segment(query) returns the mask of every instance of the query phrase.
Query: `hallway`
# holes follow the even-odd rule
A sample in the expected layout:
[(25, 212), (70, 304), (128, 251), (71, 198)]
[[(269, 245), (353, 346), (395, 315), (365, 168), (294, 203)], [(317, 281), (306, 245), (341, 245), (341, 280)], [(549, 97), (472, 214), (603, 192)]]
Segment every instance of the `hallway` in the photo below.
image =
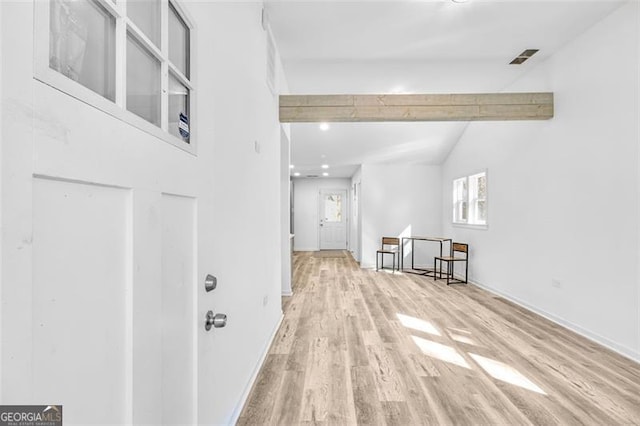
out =
[(311, 252), (299, 252), (294, 255), (294, 295), (283, 300), (284, 319), (238, 422), (242, 425), (287, 424), (626, 424), (640, 422), (640, 366), (547, 320), (472, 285), (447, 287), (443, 282), (415, 275), (361, 270), (349, 253), (343, 252), (321, 256)]

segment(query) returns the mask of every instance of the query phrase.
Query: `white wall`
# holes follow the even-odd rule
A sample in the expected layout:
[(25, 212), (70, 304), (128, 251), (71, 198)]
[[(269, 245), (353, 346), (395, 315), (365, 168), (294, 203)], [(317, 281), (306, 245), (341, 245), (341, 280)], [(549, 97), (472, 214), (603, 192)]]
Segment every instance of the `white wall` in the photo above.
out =
[[(361, 206), (362, 226), (361, 267), (375, 267), (376, 250), (380, 247), (381, 236), (407, 236), (411, 235), (440, 236), (442, 229), (441, 186), (441, 173), (440, 166), (415, 165), (362, 165)], [(415, 261), (417, 265), (425, 266), (432, 265), (434, 251), (437, 243), (416, 243)], [(405, 260), (409, 258), (409, 251), (405, 249)]]
[[(640, 359), (640, 313), (638, 272), (639, 182), (639, 131), (638, 127), (639, 61), (638, 2), (630, 2), (590, 29), (509, 87), (505, 91), (553, 91), (555, 95), (555, 119), (540, 122), (472, 123), (443, 166), (443, 215), (444, 233), (470, 244), (470, 274), (473, 281), (511, 298), (625, 354)], [(482, 168), (488, 168), (489, 230), (475, 230), (451, 226), (451, 180)], [(560, 283), (560, 288), (552, 286), (552, 279)]]
[(280, 136), (280, 158), (281, 162), (280, 173), (280, 205), (281, 227), (280, 231), (282, 259), (281, 266), (282, 295), (288, 296), (292, 294), (291, 283), (291, 266), (290, 246), (291, 242), (290, 237), (290, 171), (289, 167), (290, 161), (290, 143), (289, 138), (282, 125), (281, 127)]
[[(188, 2), (189, 7), (199, 23), (200, 79), (200, 110), (202, 140), (212, 144), (217, 160), (212, 166), (214, 195), (218, 203), (214, 241), (214, 255), (219, 283), (211, 302), (212, 308), (229, 314), (229, 328), (215, 343), (215, 365), (210, 367), (217, 387), (224, 390), (210, 398), (210, 404), (199, 407), (205, 418), (215, 418), (220, 423), (229, 423), (238, 414), (254, 373), (269, 342), (269, 338), (281, 316), (281, 236), (280, 193), (281, 187), (280, 132), (277, 96), (272, 95), (266, 83), (266, 33), (261, 26), (261, 2)], [(254, 151), (254, 140), (260, 144), (260, 153)]]
[[(318, 204), (319, 200), (319, 191), (322, 189), (343, 189), (347, 191), (347, 199), (350, 200), (350, 179), (334, 179), (310, 178), (308, 179), (294, 179), (294, 249), (297, 251), (315, 251), (319, 250), (319, 208)], [(347, 229), (347, 236), (350, 234)]]

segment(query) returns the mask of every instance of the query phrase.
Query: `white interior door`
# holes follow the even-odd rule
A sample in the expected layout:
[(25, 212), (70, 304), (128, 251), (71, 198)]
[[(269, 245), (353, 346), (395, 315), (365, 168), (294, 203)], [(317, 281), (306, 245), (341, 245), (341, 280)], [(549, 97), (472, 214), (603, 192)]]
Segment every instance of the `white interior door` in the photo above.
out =
[[(32, 283), (31, 305), (33, 321), (31, 325), (33, 386), (31, 400), (64, 405), (64, 418), (69, 424), (147, 422), (162, 424), (191, 423), (195, 421), (196, 323), (196, 216), (197, 196), (168, 194), (109, 185), (107, 177), (99, 184), (77, 180), (78, 174), (73, 181), (40, 174), (32, 180), (33, 206)], [(102, 174), (116, 176), (119, 170), (106, 168)]]
[(321, 190), (319, 200), (319, 238), (321, 250), (338, 249), (342, 250), (347, 248), (347, 216), (348, 212), (347, 207), (348, 202), (346, 190)]
[[(1, 93), (2, 107), (2, 163), (0, 179), (2, 186), (1, 296), (1, 404), (32, 404), (63, 405), (64, 424), (193, 424), (198, 422), (198, 342), (204, 335), (204, 317), (197, 299), (204, 294), (204, 273), (211, 269), (211, 243), (197, 236), (211, 232), (213, 209), (210, 172), (212, 149), (202, 149), (195, 156), (33, 78), (33, 21), (35, 1), (3, 4), (2, 16), (12, 15), (12, 20), (3, 20), (1, 39), (14, 38), (22, 42), (3, 46), (3, 62), (11, 56), (13, 67), (3, 67)], [(209, 353), (206, 362), (215, 362), (215, 353)]]

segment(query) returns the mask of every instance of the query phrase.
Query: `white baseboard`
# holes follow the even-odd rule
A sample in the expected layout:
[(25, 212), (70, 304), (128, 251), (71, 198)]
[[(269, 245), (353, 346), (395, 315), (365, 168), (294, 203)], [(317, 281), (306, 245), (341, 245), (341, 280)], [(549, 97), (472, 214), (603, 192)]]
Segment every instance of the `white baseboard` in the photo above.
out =
[(484, 284), (474, 281), (469, 280), (469, 284), (475, 285), (489, 292), (504, 298), (555, 323), (576, 333), (594, 342), (604, 346), (613, 351), (635, 362), (640, 363), (640, 353), (623, 345), (621, 345), (607, 338), (573, 323), (563, 318), (545, 311), (532, 305), (509, 294), (498, 290)]
[(291, 296), (293, 295), (293, 291), (289, 290), (291, 291), (283, 291), (281, 295), (287, 297)]
[(234, 425), (236, 424), (252, 389), (265, 360), (283, 320), (284, 316), (282, 313), (268, 341), (249, 381), (247, 384), (240, 400), (232, 414), (230, 420), (227, 424)]

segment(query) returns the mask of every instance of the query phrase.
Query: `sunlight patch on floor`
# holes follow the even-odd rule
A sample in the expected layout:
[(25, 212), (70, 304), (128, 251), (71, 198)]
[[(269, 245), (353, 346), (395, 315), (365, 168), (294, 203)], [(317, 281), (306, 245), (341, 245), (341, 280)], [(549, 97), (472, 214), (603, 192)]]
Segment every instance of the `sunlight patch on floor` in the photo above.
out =
[(468, 354), (491, 376), (496, 379), (543, 395), (547, 394), (539, 387), (514, 368), (504, 363), (472, 353)]
[(457, 350), (452, 347), (415, 336), (411, 336), (415, 343), (425, 355), (462, 367), (469, 369), (471, 368), (462, 355)]
[(449, 331), (449, 336), (455, 341), (466, 344), (476, 346), (476, 344), (474, 340), (467, 336), (457, 334), (450, 332)]
[(443, 335), (441, 333), (431, 322), (410, 316), (405, 315), (398, 313), (396, 315), (399, 320), (404, 327), (434, 335), (439, 336)]
[(469, 335), (473, 334), (470, 331), (463, 329), (451, 327), (448, 327), (448, 330), (458, 333)]

